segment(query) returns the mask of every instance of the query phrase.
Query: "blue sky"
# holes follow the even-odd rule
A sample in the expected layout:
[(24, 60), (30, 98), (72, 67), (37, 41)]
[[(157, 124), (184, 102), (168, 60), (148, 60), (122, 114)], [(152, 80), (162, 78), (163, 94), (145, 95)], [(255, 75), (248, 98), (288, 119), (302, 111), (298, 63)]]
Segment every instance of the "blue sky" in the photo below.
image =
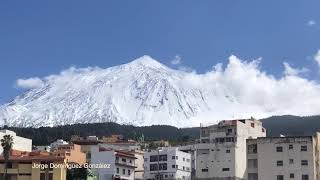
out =
[(318, 80), (319, 76), (319, 70), (313, 57), (320, 48), (320, 1), (316, 0), (304, 1), (281, 0), (257, 1), (251, 0), (233, 1), (229, 0), (217, 1), (208, 0), (196, 1), (169, 0), (155, 1), (118, 1), (85, 1), (81, 0), (69, 1), (13, 1), (1, 1), (0, 7), (0, 104), (7, 102), (23, 91), (15, 86), (16, 80), (20, 78), (41, 77), (57, 73), (72, 66), (81, 67), (94, 66), (107, 67), (125, 63), (143, 55), (147, 54), (167, 65), (176, 55), (180, 55), (184, 66), (191, 67), (200, 73), (210, 70), (212, 66), (219, 62), (226, 64), (230, 55), (234, 54), (243, 59), (254, 59), (262, 56), (261, 68), (277, 77), (281, 76), (283, 69), (283, 61), (287, 62), (294, 67), (309, 69), (308, 78)]

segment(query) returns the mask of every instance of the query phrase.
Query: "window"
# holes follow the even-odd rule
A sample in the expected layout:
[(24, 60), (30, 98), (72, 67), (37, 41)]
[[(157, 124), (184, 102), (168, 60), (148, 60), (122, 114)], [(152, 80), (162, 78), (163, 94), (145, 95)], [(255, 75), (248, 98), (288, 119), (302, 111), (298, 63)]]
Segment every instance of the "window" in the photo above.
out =
[(158, 161), (158, 156), (154, 155), (153, 155), (151, 156), (150, 157), (150, 162), (154, 162)]
[(175, 169), (176, 165), (172, 165), (172, 168)]
[(230, 149), (228, 149), (227, 148), (226, 153), (230, 153)]
[(262, 128), (262, 132), (265, 132), (265, 130), (266, 129)]
[(294, 159), (289, 159), (289, 164), (293, 164), (294, 163)]
[(148, 162), (148, 158), (144, 158), (145, 163), (147, 160)]
[(281, 146), (277, 146), (276, 148), (276, 152), (283, 152), (283, 147)]
[(150, 164), (150, 171), (157, 171), (158, 169), (158, 168), (157, 164)]
[(253, 127), (254, 129), (255, 125), (254, 123), (253, 123), (251, 123), (251, 127)]
[(176, 160), (178, 160), (178, 156), (176, 156)]
[(202, 172), (208, 172), (208, 168), (204, 169), (202, 169)]
[(131, 175), (131, 171), (129, 169), (128, 171), (128, 175)]
[(117, 167), (116, 172), (119, 173), (119, 168), (118, 169)]
[(185, 161), (185, 158), (183, 158), (183, 161)]
[(162, 163), (160, 164), (159, 165), (159, 170), (167, 170), (167, 163)]
[(290, 173), (290, 178), (294, 178), (294, 174), (292, 173)]
[(284, 176), (282, 175), (277, 175), (277, 180), (284, 180)]
[(229, 171), (231, 169), (227, 168), (222, 168), (222, 171)]
[(122, 158), (122, 162), (126, 162), (126, 159)]
[(302, 180), (309, 180), (308, 176), (309, 177), (310, 176), (306, 175), (302, 175)]
[(289, 146), (290, 151), (291, 150), (293, 149), (293, 145), (291, 143)]
[(227, 129), (227, 133), (232, 133), (232, 129)]
[(277, 161), (277, 166), (283, 166), (283, 161)]
[(159, 161), (167, 161), (167, 155), (160, 155), (159, 157)]
[(307, 166), (308, 164), (308, 160), (301, 160), (301, 165), (303, 166)]
[(257, 160), (258, 159), (248, 159), (248, 167), (251, 168), (257, 168), (258, 165)]
[(175, 156), (172, 156), (173, 161), (175, 158)]
[(125, 169), (123, 169), (122, 172), (123, 175), (125, 175)]
[(301, 151), (307, 151), (307, 147), (308, 146), (305, 145), (301, 146)]
[(248, 145), (248, 146), (247, 150), (248, 148), (247, 152), (248, 150), (248, 154), (256, 154), (257, 152), (257, 144), (252, 144)]

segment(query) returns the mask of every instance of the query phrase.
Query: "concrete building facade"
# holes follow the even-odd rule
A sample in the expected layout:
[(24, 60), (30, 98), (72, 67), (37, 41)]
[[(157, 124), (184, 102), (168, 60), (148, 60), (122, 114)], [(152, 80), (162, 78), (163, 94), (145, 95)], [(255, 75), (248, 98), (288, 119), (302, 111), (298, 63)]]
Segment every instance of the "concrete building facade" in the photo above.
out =
[(241, 180), (246, 179), (247, 171), (247, 150), (246, 139), (253, 139), (266, 136), (266, 129), (262, 127), (262, 123), (259, 121), (252, 118), (250, 119), (222, 121), (215, 125), (205, 127), (201, 127), (200, 138), (201, 143), (197, 145), (196, 162), (196, 179), (202, 180)]
[(144, 179), (146, 180), (169, 179), (174, 180), (172, 179), (191, 180), (191, 154), (178, 150), (178, 148), (162, 148), (154, 151), (146, 152), (144, 156)]
[(108, 166), (104, 168), (93, 168), (92, 171), (96, 173), (98, 175), (99, 179), (100, 180), (106, 180), (104, 179), (113, 180), (119, 180), (123, 179), (130, 180), (134, 180), (135, 174), (135, 167), (136, 169), (135, 162), (136, 157), (132, 154), (127, 152), (114, 150), (113, 149), (109, 149), (97, 146), (92, 146), (91, 151), (91, 164), (104, 164)]
[(248, 180), (267, 180), (271, 179), (282, 180), (286, 179), (299, 180), (318, 180), (320, 171), (319, 170), (319, 136), (319, 132), (314, 136), (307, 136), (285, 137), (274, 137), (260, 138), (253, 140), (247, 140), (248, 152), (247, 160), (248, 164)]
[[(13, 138), (13, 145), (12, 149), (20, 151), (24, 151), (31, 152), (32, 150), (32, 140), (30, 139), (18, 136), (17, 136), (15, 132), (8, 130), (7, 130), (3, 129), (5, 130), (0, 130), (0, 139), (1, 139), (6, 135), (11, 135)], [(0, 154), (2, 154), (3, 150), (2, 146), (0, 146)]]

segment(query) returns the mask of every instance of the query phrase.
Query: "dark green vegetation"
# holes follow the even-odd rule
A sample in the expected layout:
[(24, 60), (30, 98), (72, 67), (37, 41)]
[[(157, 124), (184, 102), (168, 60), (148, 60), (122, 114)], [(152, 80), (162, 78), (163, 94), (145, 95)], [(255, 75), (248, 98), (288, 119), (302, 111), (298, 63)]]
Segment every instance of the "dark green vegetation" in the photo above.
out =
[(199, 137), (199, 128), (186, 128), (180, 129), (175, 127), (163, 125), (158, 125), (141, 127), (137, 127), (130, 125), (121, 125), (114, 123), (110, 122), (108, 123), (80, 124), (51, 127), (29, 128), (23, 128), (11, 127), (7, 128), (14, 131), (20, 136), (25, 137), (32, 139), (34, 145), (45, 145), (49, 144), (57, 139), (71, 140), (70, 139), (72, 135), (76, 135), (84, 137), (88, 136), (93, 135), (100, 137), (104, 136), (108, 136), (112, 134), (122, 134), (125, 138), (138, 140), (143, 134), (145, 141), (158, 140), (168, 140), (172, 142), (172, 143), (185, 142)]
[[(160, 125), (140, 127), (136, 127), (131, 125), (121, 125), (109, 122), (111, 123), (80, 124), (52, 127), (30, 128), (9, 128), (17, 133), (17, 135), (33, 139), (33, 145), (44, 145), (49, 144), (59, 138), (66, 140), (69, 140), (72, 135), (86, 136), (95, 135), (99, 137), (114, 134), (122, 134), (125, 138), (132, 139), (139, 139), (143, 134), (146, 141), (157, 140), (169, 140), (172, 144), (187, 142), (199, 138), (199, 127), (191, 128), (178, 128), (170, 126)], [(306, 117), (290, 116), (274, 116), (261, 120), (264, 126), (267, 130), (268, 136), (279, 136), (279, 134), (288, 135), (311, 135), (320, 130), (320, 116), (310, 116)]]

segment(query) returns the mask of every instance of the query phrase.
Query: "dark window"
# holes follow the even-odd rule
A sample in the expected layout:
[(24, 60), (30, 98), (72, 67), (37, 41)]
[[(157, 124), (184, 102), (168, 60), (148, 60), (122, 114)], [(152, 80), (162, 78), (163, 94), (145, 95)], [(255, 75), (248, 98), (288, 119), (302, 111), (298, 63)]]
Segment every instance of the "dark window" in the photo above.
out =
[(167, 155), (160, 155), (159, 157), (159, 161), (167, 161)]
[(291, 143), (289, 146), (289, 149), (293, 149), (293, 145)]
[(230, 149), (228, 149), (227, 148), (226, 153), (230, 153)]
[(277, 180), (284, 180), (284, 176), (282, 175), (277, 175)]
[(309, 180), (309, 176), (307, 175), (302, 175), (302, 180)]
[(173, 161), (175, 158), (175, 156), (172, 156)]
[(157, 171), (158, 169), (158, 168), (157, 164), (150, 164), (150, 171)]
[(262, 128), (262, 132), (265, 132), (265, 130), (266, 129)]
[(202, 172), (208, 172), (208, 169), (202, 169)]
[(128, 175), (131, 175), (131, 171), (129, 169), (128, 171)]
[(126, 159), (122, 158), (122, 162), (126, 162)]
[(294, 159), (289, 159), (289, 164), (293, 164), (294, 163)]
[(308, 160), (301, 160), (301, 165), (303, 166), (307, 166), (308, 164)]
[(122, 172), (123, 175), (125, 175), (125, 169), (123, 169)]
[(119, 168), (118, 169), (117, 167), (116, 172), (119, 173)]
[(290, 173), (290, 178), (294, 178), (294, 174), (292, 173)]
[(172, 165), (172, 168), (175, 168), (176, 166), (177, 165)]
[(276, 146), (276, 152), (283, 152), (283, 147), (282, 146), (278, 146), (277, 148)]
[(277, 166), (283, 166), (283, 161), (277, 161)]
[(150, 156), (150, 162), (154, 162), (158, 161), (158, 156), (156, 155), (152, 155), (154, 156)]
[(254, 123), (253, 123), (251, 123), (251, 127), (253, 127), (254, 129), (255, 125)]
[(222, 168), (222, 171), (229, 171), (231, 169), (227, 168)]
[(160, 164), (159, 165), (159, 170), (167, 170), (167, 163), (162, 163)]
[(307, 146), (303, 145), (302, 147), (301, 145), (301, 151), (307, 151)]

